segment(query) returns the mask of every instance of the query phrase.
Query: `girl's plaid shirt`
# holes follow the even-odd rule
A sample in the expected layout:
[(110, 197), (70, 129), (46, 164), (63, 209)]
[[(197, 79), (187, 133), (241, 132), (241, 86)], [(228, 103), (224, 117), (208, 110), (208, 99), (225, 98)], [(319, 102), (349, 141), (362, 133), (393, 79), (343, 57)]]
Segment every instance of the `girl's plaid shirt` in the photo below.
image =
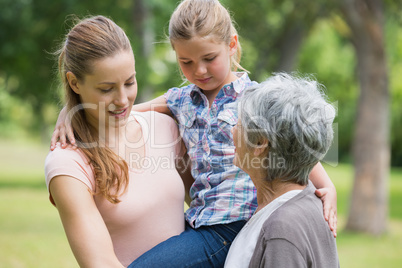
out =
[(251, 81), (246, 73), (237, 73), (238, 79), (231, 83), (226, 85), (221, 89), (210, 109), (206, 97), (198, 87), (193, 84), (180, 88), (171, 88), (165, 95), (168, 106), (178, 122), (180, 132), (191, 160), (191, 173), (195, 180), (190, 190), (192, 201), (190, 207), (186, 212), (186, 219), (190, 225), (196, 228), (205, 225), (223, 224), (241, 220), (246, 220), (250, 218), (257, 207), (255, 187), (248, 175), (233, 164), (234, 154), (234, 147), (231, 129), (238, 122), (237, 101), (241, 96), (242, 91), (249, 86), (253, 85), (257, 82)]

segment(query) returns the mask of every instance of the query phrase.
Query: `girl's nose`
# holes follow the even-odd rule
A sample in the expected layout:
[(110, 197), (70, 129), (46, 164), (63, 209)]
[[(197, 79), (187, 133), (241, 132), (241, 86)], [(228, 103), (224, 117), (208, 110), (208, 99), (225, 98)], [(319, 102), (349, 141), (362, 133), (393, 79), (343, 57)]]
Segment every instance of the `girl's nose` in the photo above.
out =
[(196, 65), (196, 67), (195, 74), (199, 76), (200, 75), (202, 75), (206, 73), (206, 69), (207, 70), (205, 65), (203, 64), (200, 64)]

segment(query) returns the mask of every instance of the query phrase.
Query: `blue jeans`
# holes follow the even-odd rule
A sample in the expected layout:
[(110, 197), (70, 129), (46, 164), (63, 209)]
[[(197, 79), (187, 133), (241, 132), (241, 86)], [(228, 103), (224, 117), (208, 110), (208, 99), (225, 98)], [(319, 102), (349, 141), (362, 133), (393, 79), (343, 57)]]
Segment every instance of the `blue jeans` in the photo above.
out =
[(208, 226), (202, 226), (196, 229), (192, 228), (187, 222), (186, 224), (185, 231), (178, 236), (174, 236), (159, 244), (142, 255), (127, 267), (129, 268), (138, 267), (142, 268), (175, 267), (173, 268), (184, 267), (223, 267), (230, 245), (238, 233), (247, 221), (238, 221), (233, 223)]

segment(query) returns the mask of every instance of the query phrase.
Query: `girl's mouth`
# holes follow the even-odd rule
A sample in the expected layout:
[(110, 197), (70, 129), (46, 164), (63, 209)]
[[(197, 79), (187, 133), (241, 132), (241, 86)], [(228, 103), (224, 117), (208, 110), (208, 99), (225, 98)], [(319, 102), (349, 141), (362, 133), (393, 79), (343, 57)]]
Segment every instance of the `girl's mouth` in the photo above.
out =
[(210, 76), (209, 78), (199, 79), (196, 80), (200, 82), (200, 83), (204, 83), (204, 84), (209, 82), (211, 80)]

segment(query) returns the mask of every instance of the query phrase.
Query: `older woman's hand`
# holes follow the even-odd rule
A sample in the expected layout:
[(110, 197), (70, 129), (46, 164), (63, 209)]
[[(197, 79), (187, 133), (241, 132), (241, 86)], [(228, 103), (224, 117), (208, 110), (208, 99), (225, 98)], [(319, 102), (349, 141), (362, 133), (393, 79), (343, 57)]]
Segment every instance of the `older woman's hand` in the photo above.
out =
[(333, 233), (334, 237), (338, 236), (336, 232), (337, 228), (337, 195), (335, 187), (328, 187), (324, 188), (316, 189), (315, 194), (322, 200), (323, 204), (324, 216), (325, 219), (328, 223), (330, 228)]

